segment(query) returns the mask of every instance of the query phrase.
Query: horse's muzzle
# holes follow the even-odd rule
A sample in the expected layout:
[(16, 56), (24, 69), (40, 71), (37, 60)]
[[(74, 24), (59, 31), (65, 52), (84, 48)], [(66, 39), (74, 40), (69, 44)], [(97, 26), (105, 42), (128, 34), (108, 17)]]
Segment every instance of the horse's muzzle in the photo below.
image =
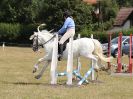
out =
[(33, 46), (32, 49), (34, 52), (38, 51), (38, 47)]

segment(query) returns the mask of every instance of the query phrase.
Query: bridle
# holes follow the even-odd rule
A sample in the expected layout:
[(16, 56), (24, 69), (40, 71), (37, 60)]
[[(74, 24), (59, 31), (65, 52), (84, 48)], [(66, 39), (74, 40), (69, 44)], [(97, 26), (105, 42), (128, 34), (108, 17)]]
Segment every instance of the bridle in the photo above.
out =
[(34, 46), (37, 51), (39, 48), (39, 46), (44, 47), (42, 46), (46, 44), (53, 39), (53, 38), (57, 36), (55, 35), (52, 37), (47, 41), (43, 43), (39, 44), (38, 45), (38, 41), (39, 39), (37, 34), (36, 36), (34, 36), (33, 40), (35, 37), (37, 38), (35, 42), (36, 42), (35, 47), (33, 44), (33, 48)]

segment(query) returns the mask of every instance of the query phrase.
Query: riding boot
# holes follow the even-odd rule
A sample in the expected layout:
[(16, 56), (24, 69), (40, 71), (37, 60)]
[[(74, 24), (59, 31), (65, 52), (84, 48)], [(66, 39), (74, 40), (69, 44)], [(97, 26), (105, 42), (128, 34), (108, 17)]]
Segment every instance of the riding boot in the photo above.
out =
[(59, 55), (58, 60), (61, 61), (63, 54), (63, 44), (59, 44), (59, 48), (58, 55)]

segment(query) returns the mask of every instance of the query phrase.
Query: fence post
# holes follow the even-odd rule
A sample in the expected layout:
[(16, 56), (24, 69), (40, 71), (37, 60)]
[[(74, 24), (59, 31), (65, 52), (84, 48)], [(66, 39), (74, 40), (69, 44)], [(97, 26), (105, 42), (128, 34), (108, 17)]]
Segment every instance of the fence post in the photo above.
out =
[(57, 75), (56, 71), (57, 65), (58, 59), (57, 61), (58, 49), (58, 34), (56, 34), (56, 37), (54, 39), (53, 51), (52, 56), (51, 69), (50, 74), (51, 72), (51, 84), (57, 84)]
[[(93, 61), (91, 61), (91, 65), (93, 69), (92, 70), (91, 75), (91, 79), (94, 80), (95, 80), (94, 73), (95, 72), (94, 69), (94, 65)], [(93, 34), (91, 34), (91, 39), (93, 39)]]
[[(81, 57), (78, 57), (77, 62), (77, 68), (76, 68), (80, 74), (81, 65), (80, 58)], [(78, 34), (78, 39), (80, 39), (80, 34)]]
[(69, 40), (69, 45), (68, 52), (67, 65), (67, 85), (72, 85), (72, 79), (73, 65), (73, 46), (72, 48), (73, 44), (73, 37), (70, 37)]
[(117, 72), (120, 73), (122, 69), (121, 58), (121, 53), (122, 49), (121, 51), (122, 43), (122, 33), (120, 33), (118, 39), (118, 65)]
[(5, 42), (3, 42), (3, 43), (2, 47), (4, 52), (5, 49)]
[(129, 63), (128, 72), (131, 73), (132, 73), (132, 57), (131, 59), (132, 53), (132, 34), (130, 34), (130, 41), (129, 54)]

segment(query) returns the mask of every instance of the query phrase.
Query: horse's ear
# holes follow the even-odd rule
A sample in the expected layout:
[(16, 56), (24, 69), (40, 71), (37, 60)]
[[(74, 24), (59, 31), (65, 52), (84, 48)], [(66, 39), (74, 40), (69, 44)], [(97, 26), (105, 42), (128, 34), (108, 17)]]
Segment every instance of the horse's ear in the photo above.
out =
[(34, 34), (30, 36), (29, 40), (30, 39), (31, 41), (34, 37), (35, 36), (39, 33), (38, 32), (34, 32)]
[(34, 34), (32, 35), (31, 35), (29, 39), (32, 40), (34, 38)]
[(36, 35), (40, 32), (34, 32), (34, 35)]

